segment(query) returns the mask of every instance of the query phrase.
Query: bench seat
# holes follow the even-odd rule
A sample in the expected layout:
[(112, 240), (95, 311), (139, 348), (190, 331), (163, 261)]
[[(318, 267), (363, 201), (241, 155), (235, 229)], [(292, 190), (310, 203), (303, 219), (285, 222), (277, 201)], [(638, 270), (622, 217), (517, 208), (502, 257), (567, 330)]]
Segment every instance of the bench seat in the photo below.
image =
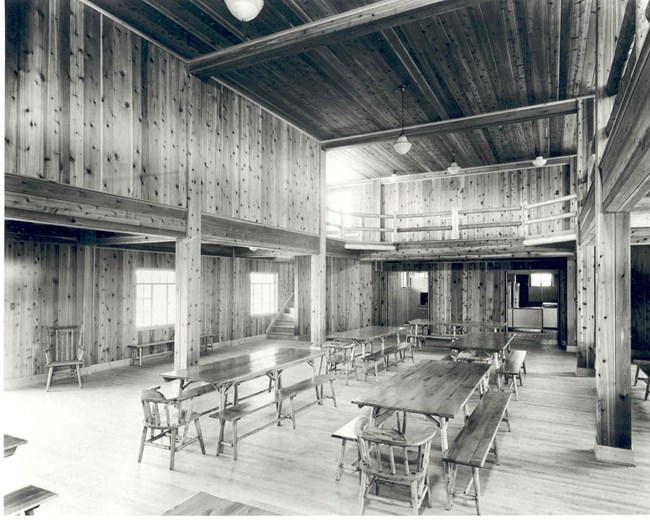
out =
[(132, 357), (132, 365), (135, 365), (136, 355), (138, 360), (138, 364), (140, 367), (142, 366), (143, 350), (148, 349), (159, 346), (167, 346), (171, 345), (173, 350), (174, 343), (174, 339), (168, 339), (164, 340), (161, 340), (127, 345), (128, 348), (132, 350), (133, 354)]
[[(233, 459), (237, 460), (237, 445), (238, 441), (274, 424), (280, 425), (282, 419), (290, 418), (295, 429), (295, 417), (296, 411), (293, 405), (293, 399), (302, 392), (314, 389), (316, 393), (316, 400), (302, 408), (318, 403), (322, 404), (323, 400), (329, 397), (324, 395), (322, 387), (329, 380), (332, 394), (330, 397), (336, 407), (333, 382), (337, 376), (330, 374), (323, 374), (295, 383), (280, 389), (276, 392), (248, 397), (235, 405), (228, 407), (223, 411), (217, 411), (209, 416), (220, 421), (217, 452), (217, 456), (223, 452), (223, 445), (230, 445), (233, 449)], [(276, 419), (241, 435), (237, 432), (237, 422), (242, 418), (273, 405), (276, 406)], [(224, 441), (225, 425), (227, 421), (232, 422), (232, 437), (230, 442)], [(290, 414), (282, 416), (282, 401), (290, 399)]]
[(4, 496), (4, 515), (7, 516), (17, 514), (33, 515), (33, 511), (46, 501), (56, 498), (58, 494), (33, 485), (30, 485), (9, 493)]
[(368, 372), (370, 363), (372, 362), (374, 367), (374, 373), (376, 381), (378, 382), (378, 362), (383, 359), (385, 369), (387, 370), (389, 363), (389, 359), (391, 355), (395, 355), (395, 365), (397, 365), (397, 359), (399, 350), (398, 348), (399, 344), (395, 343), (385, 344), (382, 349), (373, 352), (362, 356), (361, 358), (364, 365), (364, 381), (367, 381)]
[(475, 501), (477, 512), (480, 516), (480, 487), (478, 469), (483, 467), (490, 451), (494, 452), (497, 464), (499, 464), (498, 450), (496, 435), (501, 421), (506, 421), (510, 430), (507, 408), (511, 397), (511, 393), (495, 392), (487, 392), (481, 400), (467, 420), (464, 426), (443, 458), (443, 470), (447, 493), (447, 510), (451, 509), (456, 494), (455, 489), (456, 474), (458, 465), (472, 467), (472, 477), (464, 490), (465, 496), (473, 482), (475, 495), (469, 497)]
[(501, 377), (503, 377), (503, 384), (507, 383), (508, 379), (512, 379), (508, 389), (510, 390), (514, 390), (516, 400), (518, 400), (518, 393), (517, 380), (519, 380), (519, 384), (523, 386), (522, 375), (522, 370), (525, 374), (526, 368), (525, 363), (525, 359), (527, 351), (523, 350), (511, 350), (508, 356), (499, 368), (497, 372), (497, 381), (499, 390), (501, 390)]

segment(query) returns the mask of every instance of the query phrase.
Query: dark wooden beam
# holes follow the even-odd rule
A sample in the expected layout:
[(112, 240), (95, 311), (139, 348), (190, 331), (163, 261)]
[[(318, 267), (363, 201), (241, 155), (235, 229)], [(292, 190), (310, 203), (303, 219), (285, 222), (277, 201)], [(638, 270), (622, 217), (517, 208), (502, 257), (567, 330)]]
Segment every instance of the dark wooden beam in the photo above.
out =
[(289, 230), (263, 224), (202, 213), (202, 241), (227, 245), (250, 246), (268, 249), (276, 249), (304, 254), (312, 254), (318, 252), (319, 239), (318, 235), (309, 233)]
[(305, 24), (202, 56), (189, 61), (189, 72), (203, 78), (224, 72), (266, 61), (351, 39), (423, 18), (442, 14), (475, 5), (486, 0), (383, 0), (378, 2)]
[(95, 240), (95, 245), (101, 247), (111, 246), (132, 245), (145, 244), (170, 243), (174, 242), (170, 238), (161, 236), (143, 235), (122, 235), (124, 236), (102, 237)]
[(628, 0), (616, 45), (613, 62), (612, 62), (605, 90), (608, 96), (616, 95), (621, 81), (623, 71), (628, 58), (630, 47), (634, 40), (636, 24), (636, 0)]
[[(476, 115), (404, 127), (404, 133), (410, 138), (414, 138), (438, 134), (454, 133), (515, 123), (553, 117), (565, 116), (577, 113), (578, 98), (570, 99)], [(398, 128), (321, 141), (322, 148), (329, 149), (370, 144), (395, 140), (400, 134), (402, 130)]]

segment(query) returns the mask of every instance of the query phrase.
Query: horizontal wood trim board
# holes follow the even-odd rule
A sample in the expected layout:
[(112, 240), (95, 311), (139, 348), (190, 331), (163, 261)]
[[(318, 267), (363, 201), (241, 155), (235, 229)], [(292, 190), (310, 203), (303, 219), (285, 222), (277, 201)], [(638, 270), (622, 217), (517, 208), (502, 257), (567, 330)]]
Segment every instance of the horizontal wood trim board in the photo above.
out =
[(355, 38), (400, 24), (414, 21), (424, 15), (433, 16), (474, 5), (485, 0), (385, 0), (364, 6), (259, 38), (196, 58), (189, 61), (189, 72), (203, 78), (209, 76), (281, 57), (338, 42)]
[(321, 141), (321, 146), (327, 150), (337, 148), (370, 144), (395, 140), (402, 132), (410, 138), (414, 138), (439, 134), (456, 133), (499, 125), (503, 125), (546, 118), (571, 115), (577, 113), (578, 98), (557, 101), (476, 115), (404, 127), (404, 129), (398, 128)]
[(247, 221), (228, 218), (202, 213), (202, 240), (206, 242), (215, 241), (221, 244), (276, 248), (281, 248), (293, 251), (313, 254), (319, 252), (319, 235), (289, 230)]

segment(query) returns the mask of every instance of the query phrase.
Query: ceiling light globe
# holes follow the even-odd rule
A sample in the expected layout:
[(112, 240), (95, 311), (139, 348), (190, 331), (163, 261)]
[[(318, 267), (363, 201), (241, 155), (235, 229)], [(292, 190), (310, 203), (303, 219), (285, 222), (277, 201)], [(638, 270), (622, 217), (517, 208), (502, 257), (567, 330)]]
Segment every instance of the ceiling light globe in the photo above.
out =
[(225, 0), (226, 5), (233, 16), (243, 22), (247, 22), (255, 18), (261, 10), (264, 4), (264, 0)]
[(458, 173), (461, 170), (459, 166), (456, 162), (457, 161), (453, 161), (449, 166), (446, 171), (450, 174), (454, 175)]
[(545, 165), (547, 161), (543, 156), (539, 155), (532, 161), (532, 162), (535, 167), (541, 167)]
[(395, 150), (399, 154), (403, 155), (408, 153), (412, 145), (404, 134), (401, 134), (393, 145)]

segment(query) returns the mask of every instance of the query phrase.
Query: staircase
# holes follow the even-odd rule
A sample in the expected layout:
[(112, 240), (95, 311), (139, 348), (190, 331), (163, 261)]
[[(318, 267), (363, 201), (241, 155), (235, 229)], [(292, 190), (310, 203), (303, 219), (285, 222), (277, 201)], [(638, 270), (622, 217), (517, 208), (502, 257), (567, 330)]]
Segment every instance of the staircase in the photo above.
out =
[(267, 331), (267, 339), (277, 339), (294, 340), (294, 329), (296, 320), (295, 309), (293, 306), (293, 298), (278, 314)]

